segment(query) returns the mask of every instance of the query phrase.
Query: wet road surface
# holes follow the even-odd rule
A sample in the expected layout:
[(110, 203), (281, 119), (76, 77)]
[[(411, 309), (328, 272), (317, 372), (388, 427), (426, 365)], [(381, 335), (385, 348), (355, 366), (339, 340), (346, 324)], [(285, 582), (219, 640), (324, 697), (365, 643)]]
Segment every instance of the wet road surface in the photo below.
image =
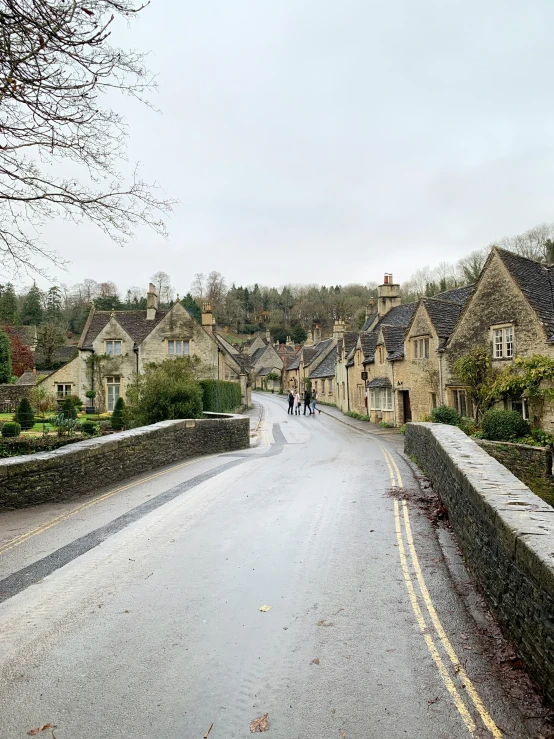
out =
[(249, 738), (251, 721), (268, 713), (268, 739), (370, 739), (534, 736), (530, 727), (505, 695), (481, 652), (474, 624), (454, 589), (434, 528), (414, 506), (390, 494), (391, 489), (416, 486), (411, 468), (383, 437), (374, 438), (324, 415), (290, 417), (283, 399), (264, 395), (256, 398), (264, 410), (256, 448), (189, 461), (104, 491), (101, 496), (0, 515), (0, 737), (15, 739), (46, 723), (56, 724), (56, 739), (191, 739)]

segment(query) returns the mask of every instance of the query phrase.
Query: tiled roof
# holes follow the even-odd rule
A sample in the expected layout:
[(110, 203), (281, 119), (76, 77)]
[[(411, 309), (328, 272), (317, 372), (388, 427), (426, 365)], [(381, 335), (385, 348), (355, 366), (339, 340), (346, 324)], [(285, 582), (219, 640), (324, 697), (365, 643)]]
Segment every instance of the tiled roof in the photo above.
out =
[(298, 369), (299, 367), (300, 361), (301, 351), (299, 351), (294, 358), (291, 363), (287, 366), (287, 370), (291, 370)]
[(377, 338), (377, 334), (373, 332), (369, 334), (360, 334), (360, 342), (362, 347), (363, 357), (363, 362), (366, 363), (373, 361), (375, 354)]
[(312, 373), (310, 373), (310, 378), (317, 378), (332, 377), (335, 375), (336, 361), (336, 351), (331, 351), (328, 355)]
[[(115, 311), (114, 314), (115, 319), (134, 341), (140, 344), (161, 320), (167, 315), (167, 311), (157, 311), (154, 319), (149, 321), (146, 317), (147, 313), (146, 310), (137, 310), (135, 311)], [(85, 337), (82, 343), (82, 348), (92, 348), (92, 344), (94, 340), (111, 319), (112, 311), (95, 311), (93, 315)]]
[(455, 288), (433, 296), (433, 299), (437, 299), (450, 302), (465, 304), (472, 293), (475, 285), (470, 285), (465, 287)]
[[(77, 356), (78, 352), (77, 346), (73, 345), (59, 347), (52, 353), (52, 362), (58, 364), (64, 364), (68, 363)], [(44, 356), (40, 351), (36, 351), (32, 354), (36, 365), (44, 361)]]
[(36, 371), (36, 375), (32, 370), (27, 370), (17, 379), (16, 385), (35, 385), (38, 381), (39, 383), (55, 371), (53, 370), (44, 371), (38, 370)]
[(382, 330), (385, 347), (388, 355), (393, 354), (403, 347), (405, 328), (406, 327), (398, 326), (383, 325)]
[(514, 280), (550, 336), (554, 331), (554, 310), (553, 287), (554, 277), (552, 268), (500, 248), (495, 249)]
[(363, 325), (362, 326), (361, 331), (364, 332), (368, 331), (378, 316), (377, 312), (374, 312), (367, 317)]
[(316, 358), (320, 357), (322, 353), (332, 345), (333, 339), (328, 339), (319, 342), (313, 346), (313, 352), (309, 360), (304, 359), (304, 364), (307, 365), (312, 363)]
[(436, 298), (428, 298), (423, 300), (426, 310), (437, 333), (440, 338), (446, 338), (450, 336), (463, 309), (464, 303), (457, 303), (440, 300)]
[(376, 377), (367, 384), (367, 389), (378, 388), (391, 388), (392, 386), (389, 378), (385, 377)]
[(350, 331), (346, 331), (343, 335), (345, 354), (348, 355), (357, 342), (358, 336), (358, 332)]
[(262, 348), (258, 349), (251, 355), (251, 361), (252, 365), (255, 365), (259, 360), (265, 352), (267, 347)]
[(264, 377), (275, 371), (277, 371), (277, 368), (271, 367), (262, 367), (257, 373), (258, 376)]

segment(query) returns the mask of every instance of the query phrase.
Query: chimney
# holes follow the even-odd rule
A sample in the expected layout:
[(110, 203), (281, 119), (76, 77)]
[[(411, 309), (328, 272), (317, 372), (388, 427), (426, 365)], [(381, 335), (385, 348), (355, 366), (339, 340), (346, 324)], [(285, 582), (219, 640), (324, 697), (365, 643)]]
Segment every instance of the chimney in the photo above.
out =
[(393, 274), (385, 274), (383, 284), (378, 287), (378, 313), (380, 320), (393, 308), (401, 305), (400, 290), (400, 285), (393, 282)]
[(366, 309), (365, 313), (366, 321), (369, 317), (369, 316), (375, 313), (375, 303), (374, 299), (370, 299), (369, 304)]
[(215, 320), (212, 313), (211, 305), (208, 301), (203, 304), (202, 311), (201, 324), (208, 334), (213, 334), (214, 328)]
[(267, 328), (265, 333), (266, 339), (266, 341), (269, 343), (271, 343), (271, 336), (269, 328), (268, 330)]
[(333, 334), (333, 339), (339, 340), (343, 337), (345, 330), (345, 322), (341, 319), (336, 319), (334, 323)]
[(314, 334), (314, 343), (318, 344), (321, 340), (321, 332), (320, 325), (316, 322), (314, 329), (313, 336)]
[(310, 329), (307, 333), (307, 338), (305, 342), (305, 345), (313, 345), (314, 343), (312, 332)]
[(286, 346), (295, 346), (295, 344), (292, 340), (290, 336), (287, 336), (286, 339)]
[(154, 320), (159, 306), (159, 300), (155, 290), (155, 285), (152, 283), (150, 283), (147, 295), (147, 314), (146, 316), (147, 320)]

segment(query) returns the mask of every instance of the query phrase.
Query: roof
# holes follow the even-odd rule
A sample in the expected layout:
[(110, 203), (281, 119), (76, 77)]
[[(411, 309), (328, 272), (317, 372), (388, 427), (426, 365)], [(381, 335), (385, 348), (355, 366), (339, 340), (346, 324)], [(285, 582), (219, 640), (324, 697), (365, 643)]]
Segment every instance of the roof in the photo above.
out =
[(450, 302), (465, 304), (467, 300), (471, 295), (475, 285), (471, 285), (457, 288), (434, 295), (432, 299), (437, 299)]
[(537, 315), (549, 335), (554, 334), (554, 303), (553, 292), (554, 268), (520, 256), (509, 251), (495, 247), (492, 251), (496, 251), (526, 299)]
[(299, 351), (294, 358), (291, 363), (287, 366), (286, 370), (291, 370), (298, 369), (300, 363), (301, 351)]
[(312, 347), (314, 353), (310, 353), (310, 357), (307, 362), (305, 357), (304, 361), (305, 365), (311, 364), (314, 360), (322, 355), (333, 343), (333, 339), (331, 338), (319, 342)]
[(250, 356), (250, 358), (252, 365), (255, 365), (258, 360), (262, 357), (265, 352), (267, 347), (262, 348), (258, 349)]
[(374, 360), (374, 358), (377, 340), (377, 335), (375, 331), (370, 334), (361, 334), (360, 339), (363, 355), (363, 362), (366, 363)]
[(147, 310), (133, 310), (131, 311), (94, 311), (91, 317), (84, 337), (81, 344), (82, 348), (91, 349), (93, 341), (108, 323), (112, 315), (129, 336), (139, 345), (169, 312), (167, 311), (156, 311), (155, 319), (147, 320)]
[[(78, 355), (78, 350), (76, 345), (61, 346), (54, 350), (51, 361), (57, 364), (66, 364), (73, 360)], [(44, 362), (44, 355), (39, 351), (34, 351), (33, 357), (36, 364)]]
[(358, 336), (358, 332), (351, 331), (347, 331), (343, 334), (343, 338), (345, 354), (347, 356), (357, 343)]
[(335, 376), (336, 362), (336, 352), (330, 351), (328, 355), (312, 373), (310, 373), (310, 378), (320, 378), (333, 377)]
[(262, 367), (262, 369), (256, 374), (259, 376), (266, 376), (273, 372), (279, 372), (279, 370), (275, 367)]
[(393, 354), (403, 347), (405, 327), (399, 326), (382, 325), (382, 332), (385, 346), (388, 355)]
[(362, 326), (361, 331), (364, 332), (368, 331), (378, 316), (377, 312), (374, 312), (369, 315)]
[(39, 383), (55, 371), (56, 370), (42, 371), (37, 369), (36, 374), (31, 370), (27, 370), (17, 379), (16, 385), (35, 385), (38, 381)]
[(386, 377), (377, 377), (367, 383), (366, 387), (367, 389), (378, 388), (392, 388), (391, 381)]
[(423, 299), (423, 303), (431, 321), (437, 333), (440, 338), (446, 338), (450, 336), (463, 309), (464, 303), (457, 303), (440, 300), (435, 297)]

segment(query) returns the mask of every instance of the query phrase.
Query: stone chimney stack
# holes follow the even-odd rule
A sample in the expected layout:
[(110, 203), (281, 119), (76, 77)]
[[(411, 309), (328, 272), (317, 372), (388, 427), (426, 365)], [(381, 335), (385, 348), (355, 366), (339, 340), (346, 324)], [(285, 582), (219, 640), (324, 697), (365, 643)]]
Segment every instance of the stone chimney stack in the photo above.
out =
[(307, 333), (307, 338), (305, 342), (305, 345), (312, 345), (314, 344), (313, 335), (311, 330), (310, 329)]
[(370, 315), (374, 314), (376, 311), (374, 298), (370, 299), (369, 304), (366, 308), (365, 314), (366, 320), (368, 319)]
[(333, 339), (339, 340), (343, 337), (345, 330), (345, 322), (341, 319), (336, 319), (334, 323), (333, 334)]
[(266, 329), (265, 335), (267, 343), (271, 343), (271, 337), (270, 330), (268, 329)]
[(378, 310), (379, 318), (381, 319), (393, 308), (401, 305), (400, 289), (400, 285), (393, 282), (393, 274), (385, 274), (383, 283), (378, 288)]
[(290, 336), (287, 336), (286, 339), (286, 346), (295, 346), (295, 344), (292, 340)]
[(156, 316), (159, 306), (159, 299), (156, 293), (156, 289), (154, 284), (150, 282), (147, 295), (147, 320), (155, 320)]
[(204, 329), (211, 335), (214, 331), (215, 318), (213, 316), (211, 308), (211, 304), (208, 302), (204, 302), (202, 308), (201, 324)]
[(317, 322), (315, 325), (313, 334), (314, 338), (314, 343), (316, 344), (320, 342), (321, 340), (321, 330), (320, 326)]

